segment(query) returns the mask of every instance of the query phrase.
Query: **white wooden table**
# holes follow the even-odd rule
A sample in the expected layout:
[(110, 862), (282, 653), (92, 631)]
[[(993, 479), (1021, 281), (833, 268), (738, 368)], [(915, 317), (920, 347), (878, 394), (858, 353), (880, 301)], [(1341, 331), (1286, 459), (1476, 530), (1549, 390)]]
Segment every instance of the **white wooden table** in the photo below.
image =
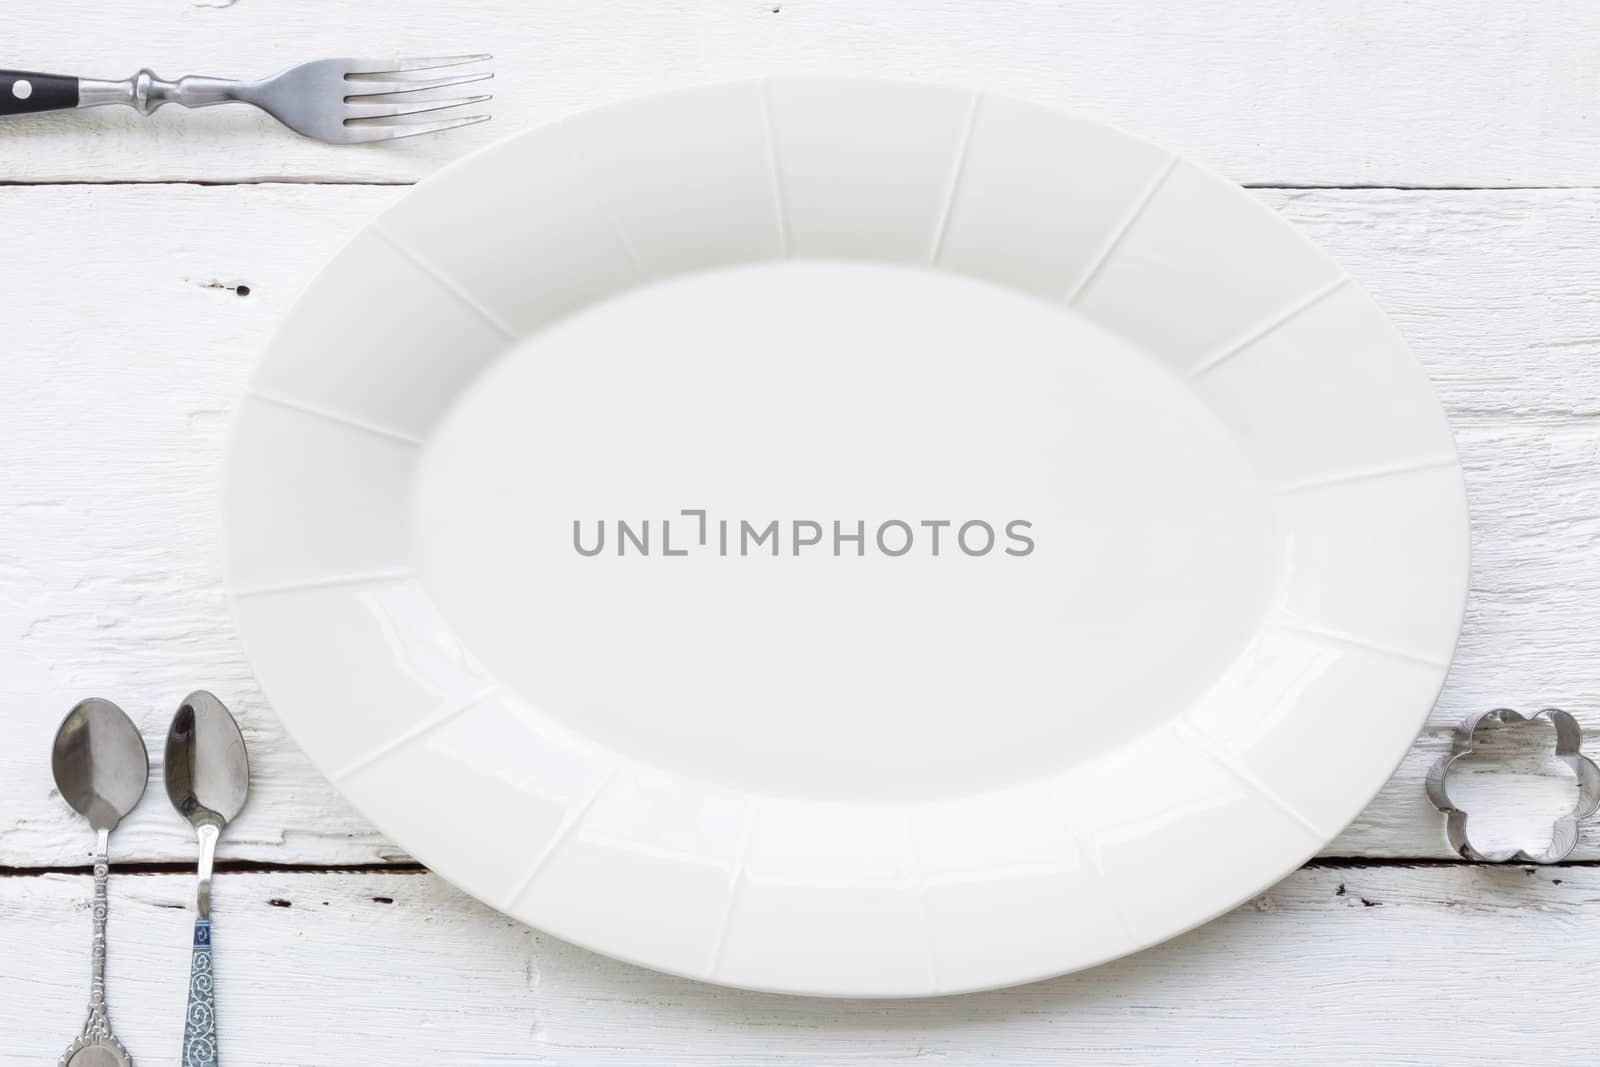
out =
[[(1561, 704), (1600, 729), (1600, 13), (1582, 0), (1126, 0), (939, 2), (784, 0), (81, 0), (0, 10), (4, 65), (120, 77), (147, 63), (163, 73), (261, 74), (319, 54), (496, 52), (495, 122), (456, 134), (373, 149), (333, 149), (299, 140), (246, 110), (35, 117), (0, 126), (0, 1019), (0, 1065), (52, 1063), (81, 1022), (86, 993), (90, 836), (52, 790), (46, 755), (58, 718), (80, 696), (113, 697), (157, 740), (184, 692), (211, 687), (242, 716), (255, 771), (251, 807), (225, 840), (217, 897), (219, 1012), (228, 1064), (829, 1064), (921, 1059), (939, 1063), (1465, 1063), (1523, 1054), (1576, 1063), (1600, 1036), (1587, 965), (1600, 954), (1600, 833), (1588, 827), (1572, 861), (1556, 868), (1493, 868), (1453, 862), (1421, 783), (1456, 720), (1481, 706)], [(1328, 248), (1390, 311), (1438, 384), (1466, 464), (1475, 534), (1473, 592), (1455, 668), (1429, 726), (1384, 793), (1320, 858), (1224, 919), (1141, 955), (1077, 976), (992, 994), (909, 1003), (809, 1001), (743, 994), (644, 972), (557, 942), (481, 907), (418, 866), (346, 807), (284, 736), (245, 664), (220, 595), (215, 499), (225, 432), (255, 352), (315, 269), (359, 226), (434, 168), (512, 130), (633, 94), (733, 77), (807, 73), (901, 76), (961, 83), (1087, 111), (1208, 162), (1248, 185)], [(157, 765), (145, 803), (116, 835), (108, 993), (116, 1029), (142, 1064), (175, 1061), (188, 958), (193, 841), (161, 797)], [(1571, 788), (1488, 765), (1462, 788), (1508, 816), (1485, 831), (1537, 836)]]

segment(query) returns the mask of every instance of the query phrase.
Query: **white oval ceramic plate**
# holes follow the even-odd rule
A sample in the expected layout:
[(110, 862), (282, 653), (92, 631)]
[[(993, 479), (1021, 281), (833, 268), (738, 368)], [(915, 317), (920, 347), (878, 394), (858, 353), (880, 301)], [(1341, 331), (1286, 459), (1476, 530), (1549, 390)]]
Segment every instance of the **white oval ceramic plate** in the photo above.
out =
[(552, 934), (651, 967), (733, 985), (808, 994), (919, 995), (1006, 985), (1084, 967), (1160, 941), (1235, 905), (1303, 862), (1363, 808), (1406, 752), (1439, 689), (1459, 627), (1467, 578), (1467, 517), (1453, 441), (1424, 374), (1376, 306), (1326, 257), (1246, 192), (1153, 146), (1070, 114), (951, 88), (817, 79), (722, 85), (625, 103), (515, 136), (427, 181), (360, 234), (309, 288), (271, 345), (244, 400), (229, 453), (226, 582), (245, 645), (275, 709), (317, 765), (390, 836), (464, 890)]

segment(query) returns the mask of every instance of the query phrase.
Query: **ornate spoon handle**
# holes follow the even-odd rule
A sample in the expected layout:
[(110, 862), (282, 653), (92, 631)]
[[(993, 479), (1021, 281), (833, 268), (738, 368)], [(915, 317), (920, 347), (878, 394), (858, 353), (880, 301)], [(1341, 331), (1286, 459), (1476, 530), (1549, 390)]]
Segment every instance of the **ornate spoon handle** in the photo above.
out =
[(200, 850), (197, 893), (197, 917), (193, 936), (190, 979), (184, 1029), (182, 1067), (217, 1067), (218, 1051), (214, 998), (215, 986), (213, 966), (210, 912), (210, 889), (216, 845), (220, 834), (220, 827), (206, 822), (197, 827)]
[(65, 1051), (58, 1062), (58, 1067), (70, 1067), (76, 1062), (80, 1064), (104, 1064), (108, 1056), (121, 1067), (132, 1067), (132, 1059), (111, 1031), (106, 1005), (105, 990), (106, 928), (108, 904), (108, 846), (109, 830), (98, 830), (96, 850), (93, 858), (94, 892), (92, 908), (93, 928), (91, 984), (87, 1018), (80, 1035)]
[(209, 919), (201, 918), (196, 921), (194, 928), (190, 978), (184, 1030), (182, 1067), (216, 1067), (218, 1061), (214, 1001), (214, 984), (212, 964), (211, 927)]

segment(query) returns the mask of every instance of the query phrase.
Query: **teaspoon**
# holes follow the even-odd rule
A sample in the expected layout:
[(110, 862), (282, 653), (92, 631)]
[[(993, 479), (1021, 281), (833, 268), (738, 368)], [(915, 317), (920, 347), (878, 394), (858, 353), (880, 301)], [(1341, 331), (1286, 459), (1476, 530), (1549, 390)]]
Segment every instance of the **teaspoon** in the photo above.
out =
[(109, 833), (131, 812), (144, 792), (148, 776), (148, 756), (136, 726), (115, 703), (94, 697), (77, 704), (59, 726), (52, 749), (52, 769), (58, 791), (72, 808), (86, 817), (98, 836), (93, 861), (94, 875), (92, 969), (88, 1015), (81, 1032), (60, 1058), (58, 1067), (132, 1067), (132, 1057), (112, 1033), (106, 1007), (105, 982), (108, 852)]
[(182, 1067), (215, 1067), (218, 1061), (211, 931), (211, 882), (216, 848), (222, 829), (237, 816), (245, 803), (248, 786), (248, 761), (243, 737), (232, 715), (217, 697), (206, 691), (196, 691), (184, 700), (173, 720), (166, 739), (164, 776), (167, 794), (174, 807), (194, 826), (199, 844), (197, 912), (192, 945), (190, 981), (183, 1040)]

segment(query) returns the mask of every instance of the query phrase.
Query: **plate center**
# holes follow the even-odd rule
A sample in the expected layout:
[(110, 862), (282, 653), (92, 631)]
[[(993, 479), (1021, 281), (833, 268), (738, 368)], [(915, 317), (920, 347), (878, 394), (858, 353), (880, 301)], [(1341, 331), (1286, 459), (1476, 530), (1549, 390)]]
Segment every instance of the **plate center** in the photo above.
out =
[(1268, 496), (1234, 440), (1185, 385), (1144, 354), (1070, 310), (982, 282), (926, 269), (796, 260), (697, 274), (634, 289), (527, 339), (467, 390), (428, 442), (413, 501), (414, 542), (423, 581), (461, 637), (495, 675), (537, 709), (613, 750), (710, 780), (766, 792), (844, 799), (908, 800), (966, 793), (1060, 772), (1167, 721), (1214, 682), (1254, 634), (1272, 595), (1280, 548)]

